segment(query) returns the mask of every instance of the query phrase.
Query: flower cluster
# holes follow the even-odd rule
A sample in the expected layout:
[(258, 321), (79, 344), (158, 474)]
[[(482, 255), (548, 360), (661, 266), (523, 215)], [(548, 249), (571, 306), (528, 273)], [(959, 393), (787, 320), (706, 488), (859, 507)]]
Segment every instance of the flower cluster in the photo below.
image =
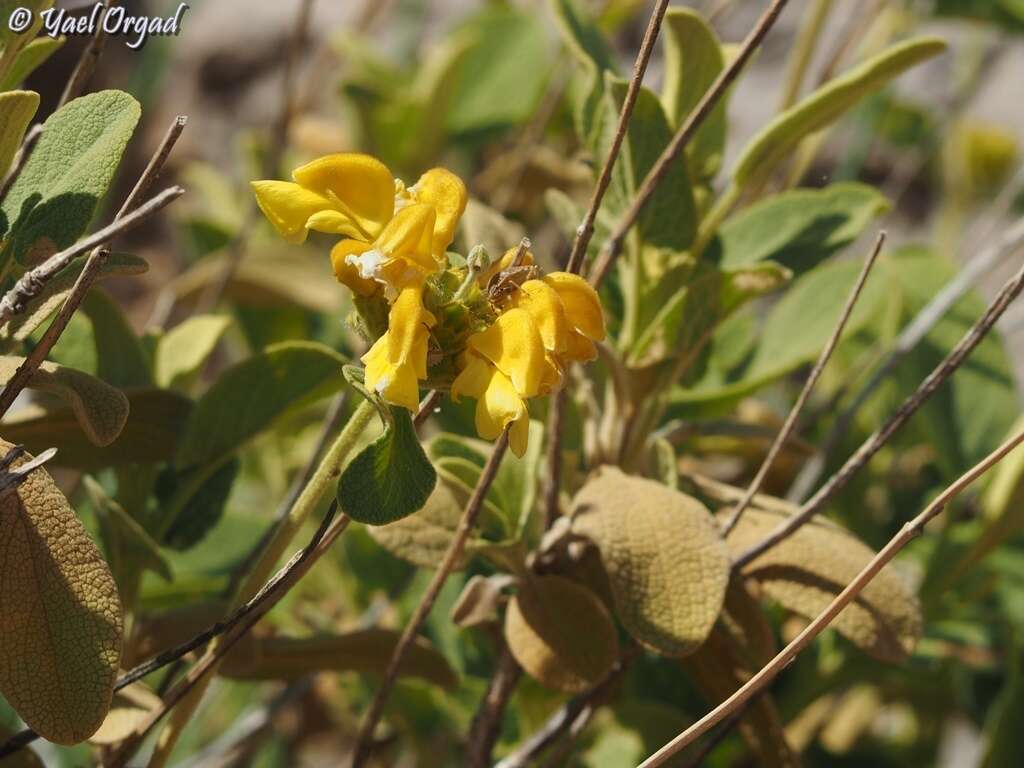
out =
[(592, 360), (596, 355), (595, 343), (605, 338), (604, 320), (598, 297), (588, 283), (576, 275), (562, 272), (542, 275), (527, 250), (513, 247), (492, 265), (478, 247), (467, 259), (447, 252), (468, 198), (462, 180), (443, 168), (428, 170), (412, 187), (394, 179), (385, 165), (363, 154), (335, 154), (315, 160), (293, 171), (293, 182), (268, 180), (252, 182), (258, 204), (275, 229), (290, 242), (303, 242), (310, 230), (344, 236), (330, 251), (335, 277), (353, 291), (361, 314), (372, 315), (375, 307), (386, 308), (387, 324), (363, 358), (366, 385), (389, 403), (416, 411), (421, 384), (450, 391), (454, 400), (466, 395), (477, 400), (475, 424), (481, 437), (494, 440), (508, 426), (510, 446), (517, 455), (525, 453), (529, 419), (526, 401), (561, 388), (569, 362)]

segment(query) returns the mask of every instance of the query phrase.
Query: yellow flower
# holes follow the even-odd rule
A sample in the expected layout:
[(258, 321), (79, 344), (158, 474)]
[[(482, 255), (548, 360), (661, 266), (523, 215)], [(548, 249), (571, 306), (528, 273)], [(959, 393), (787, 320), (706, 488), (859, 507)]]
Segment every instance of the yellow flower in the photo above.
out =
[(402, 289), (390, 309), (388, 331), (381, 336), (361, 359), (365, 366), (365, 383), (367, 388), (379, 394), (387, 401), (415, 412), (419, 404), (419, 381), (427, 377), (427, 359), (429, 330), (436, 322), (434, 316), (422, 306), (420, 286), (412, 285)]
[(502, 313), (490, 327), (469, 337), (462, 361), (462, 369), (452, 384), (451, 395), (457, 401), (463, 394), (477, 399), (475, 422), (478, 433), (485, 439), (495, 439), (510, 424), (510, 447), (515, 455), (522, 456), (527, 446), (529, 415), (525, 399), (538, 395), (549, 366), (540, 334), (528, 312), (523, 309), (513, 308)]
[[(507, 250), (500, 259), (491, 264), (488, 268), (481, 273), (478, 279), (479, 285), (486, 289), (492, 278), (504, 270), (509, 268), (518, 252), (518, 246)], [(532, 254), (528, 250), (524, 255), (519, 266), (530, 266), (534, 264), (534, 259)]]
[(555, 272), (544, 276), (543, 281), (557, 293), (565, 312), (570, 329), (567, 335), (565, 350), (559, 354), (566, 360), (584, 362), (594, 359), (597, 353), (595, 343), (605, 340), (606, 332), (604, 317), (598, 295), (586, 280), (575, 274), (564, 272)]
[(422, 282), (426, 275), (445, 267), (445, 250), (451, 242), (468, 197), (462, 180), (440, 167), (426, 172), (412, 188), (393, 178), (387, 167), (371, 156), (360, 154), (333, 154), (313, 161), (293, 171), (294, 182), (268, 180), (252, 182), (259, 207), (280, 234), (291, 242), (302, 243), (310, 230), (348, 236), (332, 251), (332, 264), (338, 279), (362, 295), (369, 295), (370, 279), (389, 287), (394, 297), (404, 286)]

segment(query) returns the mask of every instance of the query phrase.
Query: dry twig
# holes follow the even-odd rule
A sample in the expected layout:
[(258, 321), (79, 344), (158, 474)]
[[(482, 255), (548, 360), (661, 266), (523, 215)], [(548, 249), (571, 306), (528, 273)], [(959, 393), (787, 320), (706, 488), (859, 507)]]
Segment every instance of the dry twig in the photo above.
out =
[(406, 626), (394, 650), (384, 675), (360, 727), (353, 753), (352, 768), (359, 768), (369, 756), (374, 731), (383, 711), (384, 705), (396, 679), (400, 663), (415, 640), (448, 577), (461, 555), (481, 509), (487, 493), (496, 477), (499, 466), (508, 446), (508, 430), (507, 427), (495, 444), (461, 519), (458, 528), (446, 553), (418, 606)]

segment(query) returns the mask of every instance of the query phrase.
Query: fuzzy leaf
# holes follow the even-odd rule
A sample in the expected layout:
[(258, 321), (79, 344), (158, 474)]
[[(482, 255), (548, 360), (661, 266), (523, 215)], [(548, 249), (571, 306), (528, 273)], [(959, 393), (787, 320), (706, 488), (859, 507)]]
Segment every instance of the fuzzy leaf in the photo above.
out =
[(232, 454), (246, 442), (268, 427), (284, 414), (306, 406), (338, 391), (344, 384), (342, 373), (344, 359), (328, 347), (313, 342), (286, 342), (271, 346), (225, 370), (197, 403), (185, 425), (175, 462), (180, 469), (216, 463)]
[[(670, 8), (664, 18), (665, 70), (661, 99), (673, 130), (677, 130), (682, 124), (724, 67), (725, 58), (719, 41), (715, 33), (698, 13), (688, 8)], [(714, 176), (721, 164), (725, 146), (728, 91), (701, 126), (688, 145), (686, 151), (691, 173), (695, 179), (706, 179)]]
[[(819, 520), (806, 524), (790, 537), (749, 563), (742, 571), (743, 575), (758, 582), (764, 593), (790, 610), (809, 619), (815, 618), (860, 571), (875, 554), (849, 532), (835, 524)], [(922, 617), (917, 599), (898, 570), (889, 565), (869, 584), (857, 599), (841, 612), (831, 626), (876, 660), (893, 662), (901, 661), (912, 651), (922, 632)], [(787, 516), (781, 513), (750, 508), (727, 539), (730, 553), (735, 557), (767, 536)]]
[(38, 109), (40, 95), (31, 91), (8, 91), (0, 94), (0, 178), (6, 175), (17, 152), (30, 122)]
[[(281, 636), (265, 637), (246, 635), (225, 657), (220, 673), (229, 678), (244, 680), (289, 680), (324, 671), (356, 671), (382, 674), (387, 667), (401, 632), (385, 629), (368, 629), (333, 635), (321, 635), (301, 638)], [(400, 678), (419, 678), (446, 688), (454, 688), (459, 680), (446, 659), (423, 637), (417, 638), (404, 657), (398, 671)]]
[[(28, 725), (49, 741), (72, 745), (89, 737), (101, 724), (109, 706), (121, 655), (122, 625), (120, 600), (114, 580), (103, 558), (45, 468), (36, 469), (20, 487), (0, 500), (0, 527), (6, 540), (0, 560), (0, 692)], [(13, 445), (0, 441), (0, 451), (6, 453)], [(14, 463), (16, 467), (30, 459), (27, 455)]]
[(351, 460), (339, 479), (337, 496), (341, 509), (354, 520), (371, 526), (388, 524), (404, 518), (422, 508), (435, 487), (438, 474), (425, 454), (414, 429), (409, 411), (397, 406), (391, 410), (391, 416), (383, 434)]
[(90, 743), (100, 745), (114, 745), (131, 735), (135, 728), (143, 722), (148, 715), (161, 706), (162, 700), (156, 694), (140, 683), (135, 683), (114, 694), (110, 709), (100, 728), (89, 739)]
[(781, 264), (799, 274), (815, 266), (854, 241), (874, 219), (889, 210), (888, 201), (875, 189), (856, 182), (840, 182), (819, 190), (798, 189), (770, 197), (753, 205), (728, 219), (720, 229), (714, 249), (720, 251), (720, 263), (723, 268), (732, 268), (768, 260)]
[[(99, 446), (107, 446), (118, 437), (128, 418), (129, 402), (123, 392), (86, 373), (45, 361), (29, 380), (28, 386), (59, 397), (70, 407), (79, 425), (91, 442)], [(6, 384), (14, 375), (24, 358), (3, 355), (0, 359), (0, 381)]]
[(143, 528), (138, 521), (104, 491), (103, 487), (90, 476), (84, 476), (83, 483), (100, 523), (101, 530), (108, 552), (116, 550), (119, 556), (124, 555), (135, 567), (152, 571), (168, 582), (173, 581), (173, 573), (170, 565), (157, 544)]
[(527, 673), (547, 687), (569, 693), (580, 693), (604, 679), (618, 658), (619, 650), (615, 626), (604, 604), (590, 591), (567, 578), (552, 575), (526, 578), (521, 581), (517, 592), (509, 604), (505, 618), (505, 637), (512, 655)]
[(773, 172), (779, 162), (785, 159), (803, 138), (828, 126), (868, 94), (879, 89), (906, 70), (946, 50), (946, 42), (934, 37), (920, 37), (897, 44), (828, 82), (816, 91), (775, 118), (753, 138), (736, 163), (732, 183), (738, 187), (757, 184)]
[(192, 316), (165, 334), (157, 344), (154, 363), (154, 373), (157, 384), (162, 387), (169, 388), (187, 383), (200, 368), (216, 346), (220, 338), (232, 322), (228, 316), (206, 315)]
[[(232, 458), (218, 466), (210, 473), (204, 467), (196, 468), (179, 473), (169, 466), (157, 481), (157, 496), (163, 509), (176, 509), (174, 520), (169, 521), (161, 541), (163, 545), (181, 551), (190, 549), (199, 543), (221, 519), (233, 485), (241, 466), (238, 458)], [(184, 493), (188, 496), (178, 496)]]
[(66, 40), (63, 36), (54, 38), (47, 35), (37, 37), (29, 43), (19, 52), (10, 69), (0, 82), (0, 89), (5, 91), (15, 88), (25, 81), (34, 71), (44, 63), (58, 50), (62, 47)]
[(678, 656), (691, 652), (705, 640), (722, 608), (729, 572), (729, 555), (708, 510), (696, 499), (646, 479), (626, 475), (616, 469), (605, 467), (574, 497), (572, 531), (590, 539), (598, 548), (610, 582), (617, 616), (636, 639), (659, 653)]
[(120, 305), (102, 290), (95, 288), (90, 290), (82, 304), (82, 311), (91, 324), (97, 364), (97, 376), (109, 384), (118, 387), (145, 387), (153, 384), (147, 354)]
[(38, 453), (55, 444), (60, 450), (52, 461), (54, 465), (92, 471), (106, 467), (160, 462), (172, 459), (184, 424), (192, 408), (192, 402), (182, 395), (165, 390), (147, 389), (130, 389), (123, 393), (129, 404), (127, 421), (112, 443), (98, 448), (83, 432), (73, 406), (63, 405), (44, 409), (33, 405), (19, 410), (14, 417), (0, 427), (5, 437)]
[[(85, 260), (78, 260), (48, 282), (41, 293), (27, 304), (25, 312), (14, 317), (0, 331), (0, 337), (9, 337), (22, 342), (29, 338), (37, 328), (56, 312), (70, 294), (77, 279), (85, 265)], [(96, 280), (117, 276), (131, 276), (145, 273), (148, 269), (148, 263), (140, 258), (129, 254), (112, 253), (97, 273)]]
[(2, 210), (11, 228), (4, 256), (26, 263), (71, 245), (85, 232), (101, 198), (105, 195), (141, 113), (139, 103), (129, 94), (113, 89), (75, 98), (45, 121), (42, 137), (3, 202)]

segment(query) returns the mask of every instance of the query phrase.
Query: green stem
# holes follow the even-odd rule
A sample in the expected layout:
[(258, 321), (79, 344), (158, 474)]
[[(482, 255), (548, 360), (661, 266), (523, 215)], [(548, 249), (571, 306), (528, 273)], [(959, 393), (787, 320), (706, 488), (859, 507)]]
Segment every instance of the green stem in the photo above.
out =
[[(236, 592), (228, 610), (233, 611), (253, 596), (269, 578), (275, 566), (299, 530), (310, 517), (324, 497), (332, 491), (343, 465), (376, 412), (376, 408), (368, 401), (363, 401), (351, 417), (345, 427), (325, 454), (316, 471), (292, 507), (287, 517), (282, 520), (269, 541)], [(216, 671), (214, 666), (170, 712), (165, 727), (160, 733), (148, 768), (160, 768), (166, 764), (180, 735), (192, 717)], [(216, 638), (208, 646), (204, 656), (213, 654), (222, 638)]]

